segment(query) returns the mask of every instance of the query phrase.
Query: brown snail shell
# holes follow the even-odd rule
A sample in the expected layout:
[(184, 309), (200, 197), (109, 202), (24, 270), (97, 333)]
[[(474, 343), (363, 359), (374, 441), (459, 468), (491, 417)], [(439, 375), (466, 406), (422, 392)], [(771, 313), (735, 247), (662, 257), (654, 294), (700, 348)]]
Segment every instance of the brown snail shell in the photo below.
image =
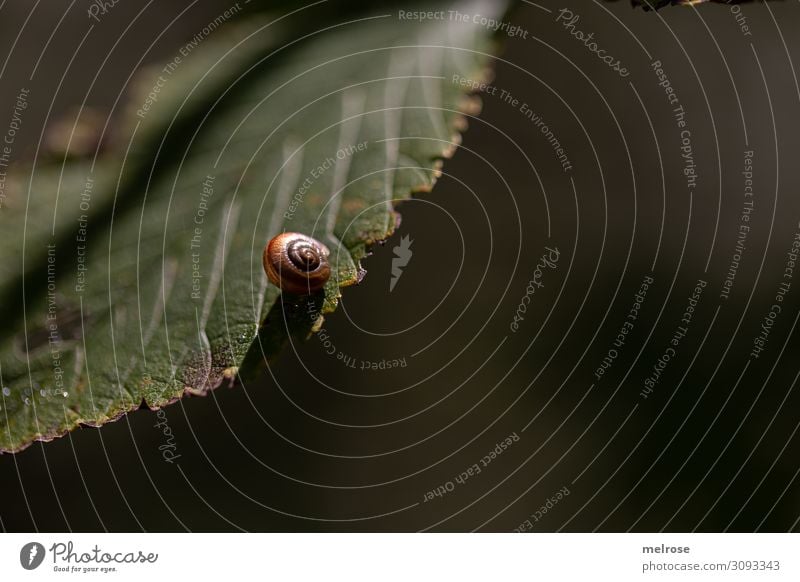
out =
[(263, 265), (269, 280), (285, 292), (297, 295), (310, 295), (322, 289), (330, 277), (331, 271), (328, 259), (330, 252), (327, 247), (312, 237), (293, 232), (286, 232), (271, 239), (265, 247), (263, 255)]

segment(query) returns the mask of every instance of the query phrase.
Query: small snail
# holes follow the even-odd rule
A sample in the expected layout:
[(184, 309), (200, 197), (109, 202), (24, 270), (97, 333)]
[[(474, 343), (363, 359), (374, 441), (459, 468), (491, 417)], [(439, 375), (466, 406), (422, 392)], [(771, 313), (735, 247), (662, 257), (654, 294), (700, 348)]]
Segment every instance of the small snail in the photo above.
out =
[(322, 289), (330, 277), (331, 272), (328, 257), (330, 252), (326, 246), (311, 237), (298, 233), (286, 232), (271, 239), (265, 247), (263, 255), (263, 265), (269, 280), (285, 292), (297, 295), (310, 295)]

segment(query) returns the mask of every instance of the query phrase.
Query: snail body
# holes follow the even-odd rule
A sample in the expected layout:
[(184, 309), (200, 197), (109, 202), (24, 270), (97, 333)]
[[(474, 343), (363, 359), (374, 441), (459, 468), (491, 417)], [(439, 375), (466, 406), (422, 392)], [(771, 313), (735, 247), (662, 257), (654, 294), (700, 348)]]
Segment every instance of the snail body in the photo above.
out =
[(265, 247), (263, 255), (263, 265), (269, 280), (284, 292), (297, 295), (309, 295), (321, 290), (330, 277), (331, 271), (328, 259), (330, 252), (327, 247), (312, 237), (293, 232), (286, 232), (271, 239)]

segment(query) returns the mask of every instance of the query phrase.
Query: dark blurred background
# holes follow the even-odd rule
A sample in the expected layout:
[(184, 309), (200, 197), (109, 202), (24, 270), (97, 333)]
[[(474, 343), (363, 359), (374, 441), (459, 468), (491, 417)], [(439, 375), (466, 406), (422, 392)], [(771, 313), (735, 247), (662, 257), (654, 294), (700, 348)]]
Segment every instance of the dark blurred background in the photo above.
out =
[[(626, 2), (519, 3), (509, 17), (528, 37), (505, 38), (491, 93), (433, 192), (401, 205), (402, 224), (395, 236), (363, 263), (369, 273), (360, 286), (346, 290), (340, 310), (326, 319), (323, 335), (289, 347), (258, 381), (218, 389), (205, 398), (187, 398), (164, 410), (181, 458), (171, 465), (162, 459), (164, 413), (139, 411), (99, 430), (88, 427), (14, 455), (0, 455), (0, 527), (7, 531), (229, 531), (472, 531), (756, 531), (797, 530), (800, 516), (800, 465), (797, 324), (800, 281), (792, 282), (759, 358), (749, 355), (778, 291), (800, 218), (798, 119), (800, 92), (793, 62), (800, 54), (800, 5), (784, 2), (639, 11)], [(111, 107), (137, 64), (164, 62), (230, 3), (119, 2), (88, 35), (86, 8), (73, 2), (9, 0), (0, 4), (0, 116), (10, 115), (19, 87), (56, 95), (52, 111), (38, 105), (26, 119), (26, 143), (33, 148), (42, 128), (84, 101), (102, 111)], [(685, 111), (698, 183), (689, 191), (677, 122), (651, 63), (659, 59)], [(720, 297), (736, 246), (744, 199), (745, 151), (752, 151), (754, 201), (745, 247), (728, 299)], [(647, 399), (640, 394), (677, 330), (698, 280), (707, 282), (686, 333)], [(575, 28), (588, 32), (630, 71), (623, 79), (556, 20), (562, 7), (581, 17)], [(546, 268), (516, 333), (510, 326), (546, 247), (559, 249), (557, 267)], [(393, 249), (406, 234), (412, 239), (413, 256), (393, 291), (389, 290)], [(653, 281), (622, 347), (613, 345), (646, 277)], [(528, 109), (539, 115), (565, 151), (572, 169), (564, 170), (547, 135), (525, 114)], [(398, 360), (404, 367), (362, 371), (360, 363)], [(614, 347), (618, 354), (599, 380), (594, 374)], [(508, 436), (511, 444), (488, 462), (481, 462)]]

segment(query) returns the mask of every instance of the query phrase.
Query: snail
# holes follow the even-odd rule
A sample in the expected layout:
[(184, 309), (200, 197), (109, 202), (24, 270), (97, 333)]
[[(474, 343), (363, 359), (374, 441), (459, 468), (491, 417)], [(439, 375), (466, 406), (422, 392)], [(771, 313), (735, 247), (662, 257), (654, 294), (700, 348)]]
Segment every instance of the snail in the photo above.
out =
[(322, 289), (330, 277), (331, 271), (328, 259), (330, 252), (326, 246), (313, 238), (299, 233), (291, 232), (286, 232), (271, 239), (265, 247), (263, 255), (263, 265), (269, 280), (285, 292), (297, 295), (310, 295)]

